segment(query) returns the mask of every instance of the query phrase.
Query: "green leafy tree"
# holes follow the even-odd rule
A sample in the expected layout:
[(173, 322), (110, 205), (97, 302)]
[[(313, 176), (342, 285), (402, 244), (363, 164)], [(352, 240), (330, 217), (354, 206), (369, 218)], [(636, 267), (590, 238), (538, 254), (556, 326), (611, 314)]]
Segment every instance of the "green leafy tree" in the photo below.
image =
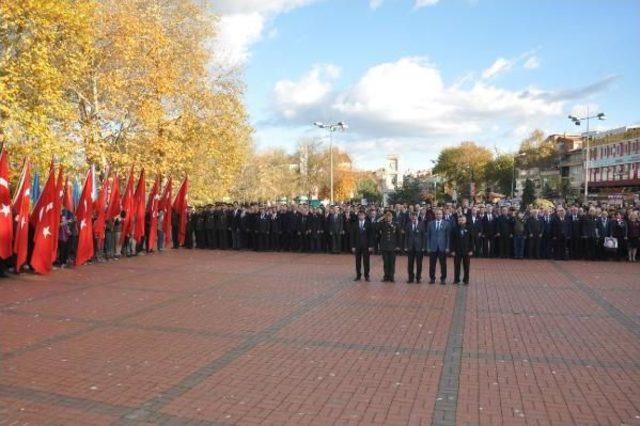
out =
[(524, 209), (535, 201), (535, 189), (533, 181), (531, 179), (527, 178), (524, 185), (522, 197), (522, 208)]
[(541, 167), (550, 166), (553, 162), (553, 160), (557, 153), (557, 149), (554, 141), (550, 139), (545, 138), (545, 134), (540, 130), (536, 129), (525, 139), (521, 143), (519, 153), (523, 154), (521, 162), (523, 167)]
[(510, 195), (512, 191), (514, 168), (514, 157), (510, 154), (500, 154), (494, 159), (485, 165), (485, 173), (487, 185), (495, 189), (504, 194)]
[(459, 195), (469, 194), (470, 189), (470, 182), (484, 182), (487, 166), (492, 160), (492, 154), (490, 150), (484, 147), (478, 145), (474, 142), (463, 142), (455, 147), (443, 149), (440, 154), (432, 173), (442, 176), (452, 187), (456, 189)]

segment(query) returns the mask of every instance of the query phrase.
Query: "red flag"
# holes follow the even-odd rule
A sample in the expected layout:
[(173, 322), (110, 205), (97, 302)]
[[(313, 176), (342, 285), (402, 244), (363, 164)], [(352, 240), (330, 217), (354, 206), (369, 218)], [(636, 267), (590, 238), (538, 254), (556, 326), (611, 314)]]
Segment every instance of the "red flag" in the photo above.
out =
[(30, 165), (27, 159), (25, 159), (18, 187), (14, 195), (13, 203), (12, 207), (13, 211), (15, 227), (14, 232), (13, 251), (16, 256), (16, 261), (15, 266), (16, 272), (19, 272), (22, 265), (26, 262), (28, 254), (28, 241), (30, 202), (31, 180)]
[(164, 213), (163, 231), (164, 233), (165, 244), (169, 244), (171, 240), (172, 224), (172, 208), (171, 204), (172, 196), (172, 180), (170, 176), (164, 190), (164, 192), (159, 205), (159, 209), (163, 211)]
[(105, 178), (102, 183), (102, 186), (100, 192), (96, 201), (94, 204), (94, 209), (96, 210), (97, 216), (94, 224), (93, 231), (94, 234), (98, 240), (103, 240), (105, 237), (105, 229), (106, 207), (108, 187), (108, 178)]
[(68, 181), (68, 177), (66, 177), (64, 185), (63, 204), (66, 210), (67, 210), (72, 213), (74, 212), (74, 204), (73, 202), (71, 186)]
[(47, 274), (51, 271), (53, 262), (52, 255), (54, 248), (54, 229), (58, 224), (58, 219), (55, 215), (55, 200), (58, 195), (56, 185), (55, 170), (52, 162), (47, 181), (32, 214), (32, 219), (35, 219), (34, 245), (30, 263), (35, 272), (42, 274)]
[(119, 185), (119, 179), (117, 175), (113, 177), (110, 187), (110, 190), (108, 200), (108, 205), (106, 215), (106, 219), (109, 220), (113, 219), (118, 216), (119, 216), (121, 211)]
[(3, 146), (0, 156), (0, 259), (7, 259), (12, 255), (13, 231), (13, 217), (11, 209), (11, 201), (9, 185), (9, 168), (8, 155)]
[(61, 164), (59, 168), (58, 178), (56, 184), (56, 195), (54, 205), (54, 211), (53, 215), (55, 220), (53, 230), (54, 238), (53, 242), (52, 261), (53, 263), (57, 259), (58, 245), (58, 240), (60, 227), (59, 225), (63, 200), (63, 168)]
[(76, 209), (76, 215), (78, 223), (78, 242), (76, 254), (76, 265), (81, 265), (93, 257), (94, 253), (93, 235), (92, 228), (93, 204), (92, 196), (93, 188), (93, 170), (90, 168)]
[[(46, 192), (43, 190), (36, 202), (31, 212), (30, 221), (34, 228), (36, 227), (39, 220), (40, 220), (41, 216), (40, 212), (42, 211), (42, 203), (45, 201), (42, 195)], [(50, 165), (49, 176), (47, 182), (48, 183), (50, 179), (56, 179), (55, 178), (55, 174), (52, 178), (51, 171), (54, 170), (54, 163), (51, 159)], [(55, 180), (53, 180), (53, 184), (55, 187)]]
[(157, 236), (158, 208), (159, 196), (158, 194), (159, 180), (157, 177), (149, 195), (147, 206), (147, 212), (149, 216), (149, 231), (147, 237), (147, 250), (152, 251), (155, 244)]
[(126, 237), (132, 233), (132, 217), (134, 213), (133, 181), (133, 168), (132, 168), (126, 185), (122, 199), (122, 209), (125, 213), (125, 217), (122, 225), (121, 244), (124, 244)]
[(187, 201), (188, 183), (188, 179), (186, 176), (174, 201), (173, 206), (173, 210), (177, 213), (179, 222), (178, 237), (178, 242), (181, 247), (184, 243), (186, 235), (187, 215)]
[(137, 243), (140, 243), (145, 234), (145, 174), (144, 169), (142, 169), (140, 175), (134, 197), (135, 201), (134, 208), (134, 224), (133, 235)]

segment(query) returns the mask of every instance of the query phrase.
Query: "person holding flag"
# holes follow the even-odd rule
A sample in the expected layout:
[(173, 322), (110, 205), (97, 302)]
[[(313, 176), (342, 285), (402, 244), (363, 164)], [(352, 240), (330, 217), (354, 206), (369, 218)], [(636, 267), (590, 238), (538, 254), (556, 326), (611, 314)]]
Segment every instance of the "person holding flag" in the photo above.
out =
[(188, 213), (187, 197), (188, 185), (188, 177), (185, 176), (185, 178), (177, 194), (173, 204), (173, 232), (174, 250), (185, 244)]

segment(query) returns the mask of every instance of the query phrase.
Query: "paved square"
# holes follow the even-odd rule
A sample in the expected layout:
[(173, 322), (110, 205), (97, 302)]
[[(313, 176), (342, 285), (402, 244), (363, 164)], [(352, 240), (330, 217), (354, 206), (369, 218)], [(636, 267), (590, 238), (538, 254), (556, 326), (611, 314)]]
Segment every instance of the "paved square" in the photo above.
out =
[(352, 256), (180, 250), (52, 273), (48, 278), (27, 275), (0, 282), (0, 425), (9, 424), (205, 424), (383, 424), (387, 425), (460, 424), (640, 424), (640, 264), (496, 260), (474, 259), (471, 286), (404, 285), (406, 258), (398, 258), (396, 284), (380, 283), (381, 260), (373, 257), (373, 282), (353, 282)]

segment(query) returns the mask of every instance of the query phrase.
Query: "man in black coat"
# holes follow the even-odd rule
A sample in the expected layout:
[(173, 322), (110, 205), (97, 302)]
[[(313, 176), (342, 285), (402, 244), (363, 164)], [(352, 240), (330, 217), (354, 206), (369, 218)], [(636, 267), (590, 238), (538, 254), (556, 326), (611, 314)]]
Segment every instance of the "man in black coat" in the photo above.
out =
[(525, 222), (525, 234), (527, 238), (527, 255), (529, 259), (539, 259), (540, 255), (541, 241), (543, 233), (543, 227), (544, 223), (538, 213), (538, 209), (532, 209), (528, 217)]
[(561, 207), (557, 209), (557, 214), (552, 223), (552, 232), (554, 244), (554, 258), (557, 260), (567, 260), (567, 244), (570, 239), (572, 230), (571, 227), (571, 223), (565, 216), (566, 214), (564, 208)]
[(580, 217), (578, 207), (574, 206), (571, 209), (571, 214), (568, 219), (570, 222), (570, 240), (568, 246), (569, 246), (570, 258), (575, 260), (577, 259), (581, 259), (583, 255), (582, 250), (581, 234), (582, 234), (581, 230), (582, 218)]
[(495, 256), (496, 252), (496, 240), (495, 236), (496, 232), (496, 217), (493, 211), (493, 206), (489, 205), (486, 209), (486, 213), (482, 217), (482, 242), (483, 246), (482, 250), (484, 258), (490, 258)]
[[(410, 220), (405, 229), (405, 246), (404, 248), (408, 256), (408, 278), (407, 283), (412, 283), (415, 276), (415, 282), (420, 284), (422, 270), (423, 256), (426, 246), (426, 226), (424, 222), (419, 222), (416, 212), (414, 211), (410, 213)], [(415, 275), (414, 272), (414, 264), (415, 266)]]
[(478, 213), (478, 208), (474, 206), (470, 209), (470, 213), (467, 215), (465, 215), (466, 219), (466, 225), (471, 235), (473, 245), (472, 248), (475, 256), (479, 258), (482, 253), (482, 249), (483, 243), (482, 238), (483, 226), (481, 218)]
[(453, 230), (451, 236), (451, 251), (454, 258), (454, 284), (460, 284), (460, 273), (461, 265), (464, 270), (463, 281), (464, 285), (468, 285), (470, 273), (470, 258), (473, 253), (473, 243), (471, 233), (467, 227), (467, 219), (465, 215), (460, 215), (458, 218), (458, 225)]
[(596, 255), (595, 251), (598, 232), (597, 229), (598, 222), (596, 216), (596, 211), (594, 207), (591, 207), (586, 215), (583, 216), (581, 220), (580, 230), (581, 238), (581, 251), (584, 257), (588, 260), (594, 260)]
[(499, 254), (501, 258), (508, 258), (510, 255), (510, 249), (513, 236), (513, 218), (509, 213), (509, 209), (506, 207), (502, 207), (501, 214), (496, 220), (496, 237), (498, 238), (499, 250)]
[(364, 210), (359, 210), (357, 217), (357, 221), (352, 225), (350, 238), (351, 246), (351, 251), (355, 254), (356, 268), (356, 276), (355, 281), (361, 280), (363, 265), (364, 267), (364, 276), (366, 281), (370, 281), (370, 254), (372, 253), (375, 239), (374, 231), (370, 221), (366, 220), (366, 215)]

